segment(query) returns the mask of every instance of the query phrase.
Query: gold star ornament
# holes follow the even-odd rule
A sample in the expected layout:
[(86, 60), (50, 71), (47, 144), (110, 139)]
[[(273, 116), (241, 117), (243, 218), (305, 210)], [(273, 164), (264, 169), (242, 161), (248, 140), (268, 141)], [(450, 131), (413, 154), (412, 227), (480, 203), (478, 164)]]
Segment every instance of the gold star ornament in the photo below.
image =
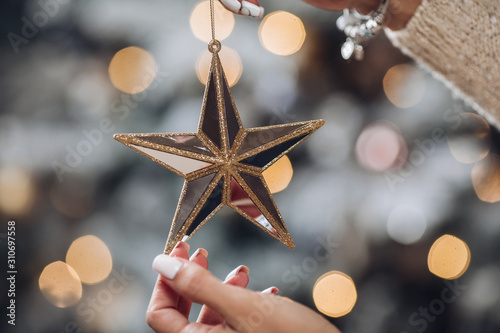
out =
[(197, 133), (125, 134), (116, 134), (113, 138), (185, 178), (184, 184), (165, 248), (165, 254), (169, 254), (178, 241), (188, 239), (200, 229), (218, 210), (227, 205), (273, 237), (293, 249), (295, 246), (262, 174), (270, 166), (324, 124), (324, 120), (317, 120), (249, 129), (244, 130), (218, 56), (220, 44), (211, 48), (213, 56), (206, 86), (199, 125)]

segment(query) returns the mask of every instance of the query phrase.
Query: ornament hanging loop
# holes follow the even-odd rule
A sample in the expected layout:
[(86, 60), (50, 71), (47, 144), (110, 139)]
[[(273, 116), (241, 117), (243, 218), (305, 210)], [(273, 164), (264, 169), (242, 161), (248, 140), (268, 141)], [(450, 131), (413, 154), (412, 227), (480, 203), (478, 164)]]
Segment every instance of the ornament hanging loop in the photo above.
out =
[(208, 50), (212, 53), (218, 53), (221, 49), (221, 45), (220, 41), (216, 40), (217, 39), (213, 39), (209, 42), (208, 46)]

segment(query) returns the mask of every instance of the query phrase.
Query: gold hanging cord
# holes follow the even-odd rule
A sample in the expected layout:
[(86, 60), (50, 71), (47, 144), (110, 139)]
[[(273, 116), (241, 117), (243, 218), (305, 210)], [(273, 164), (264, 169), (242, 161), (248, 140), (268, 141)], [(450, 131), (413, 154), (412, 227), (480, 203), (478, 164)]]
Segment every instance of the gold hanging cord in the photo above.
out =
[(211, 53), (216, 53), (220, 51), (221, 47), (221, 43), (216, 39), (215, 34), (215, 23), (214, 4), (214, 0), (210, 0), (210, 12), (211, 28), (212, 40), (208, 43), (208, 48)]

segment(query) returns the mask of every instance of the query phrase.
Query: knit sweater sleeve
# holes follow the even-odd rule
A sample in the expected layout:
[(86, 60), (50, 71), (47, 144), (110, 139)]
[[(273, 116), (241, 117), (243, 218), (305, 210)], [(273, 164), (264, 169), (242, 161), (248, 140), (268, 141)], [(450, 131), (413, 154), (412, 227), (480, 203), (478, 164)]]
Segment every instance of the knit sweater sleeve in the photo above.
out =
[(492, 123), (500, 128), (500, 0), (424, 0), (419, 7), (405, 29), (398, 31), (393, 31), (386, 29), (386, 33), (393, 44), (430, 71)]

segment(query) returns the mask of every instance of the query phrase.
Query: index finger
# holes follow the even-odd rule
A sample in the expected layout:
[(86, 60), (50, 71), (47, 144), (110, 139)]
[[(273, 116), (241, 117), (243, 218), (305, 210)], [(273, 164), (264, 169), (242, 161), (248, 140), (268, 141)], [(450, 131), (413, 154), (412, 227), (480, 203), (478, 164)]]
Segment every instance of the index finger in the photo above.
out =
[[(248, 278), (249, 269), (245, 266), (240, 266), (234, 270), (226, 277), (225, 284), (246, 288), (249, 282), (249, 276)], [(214, 310), (207, 305), (203, 305), (198, 318), (198, 322), (211, 325), (215, 325), (220, 324), (224, 322), (224, 317)]]

